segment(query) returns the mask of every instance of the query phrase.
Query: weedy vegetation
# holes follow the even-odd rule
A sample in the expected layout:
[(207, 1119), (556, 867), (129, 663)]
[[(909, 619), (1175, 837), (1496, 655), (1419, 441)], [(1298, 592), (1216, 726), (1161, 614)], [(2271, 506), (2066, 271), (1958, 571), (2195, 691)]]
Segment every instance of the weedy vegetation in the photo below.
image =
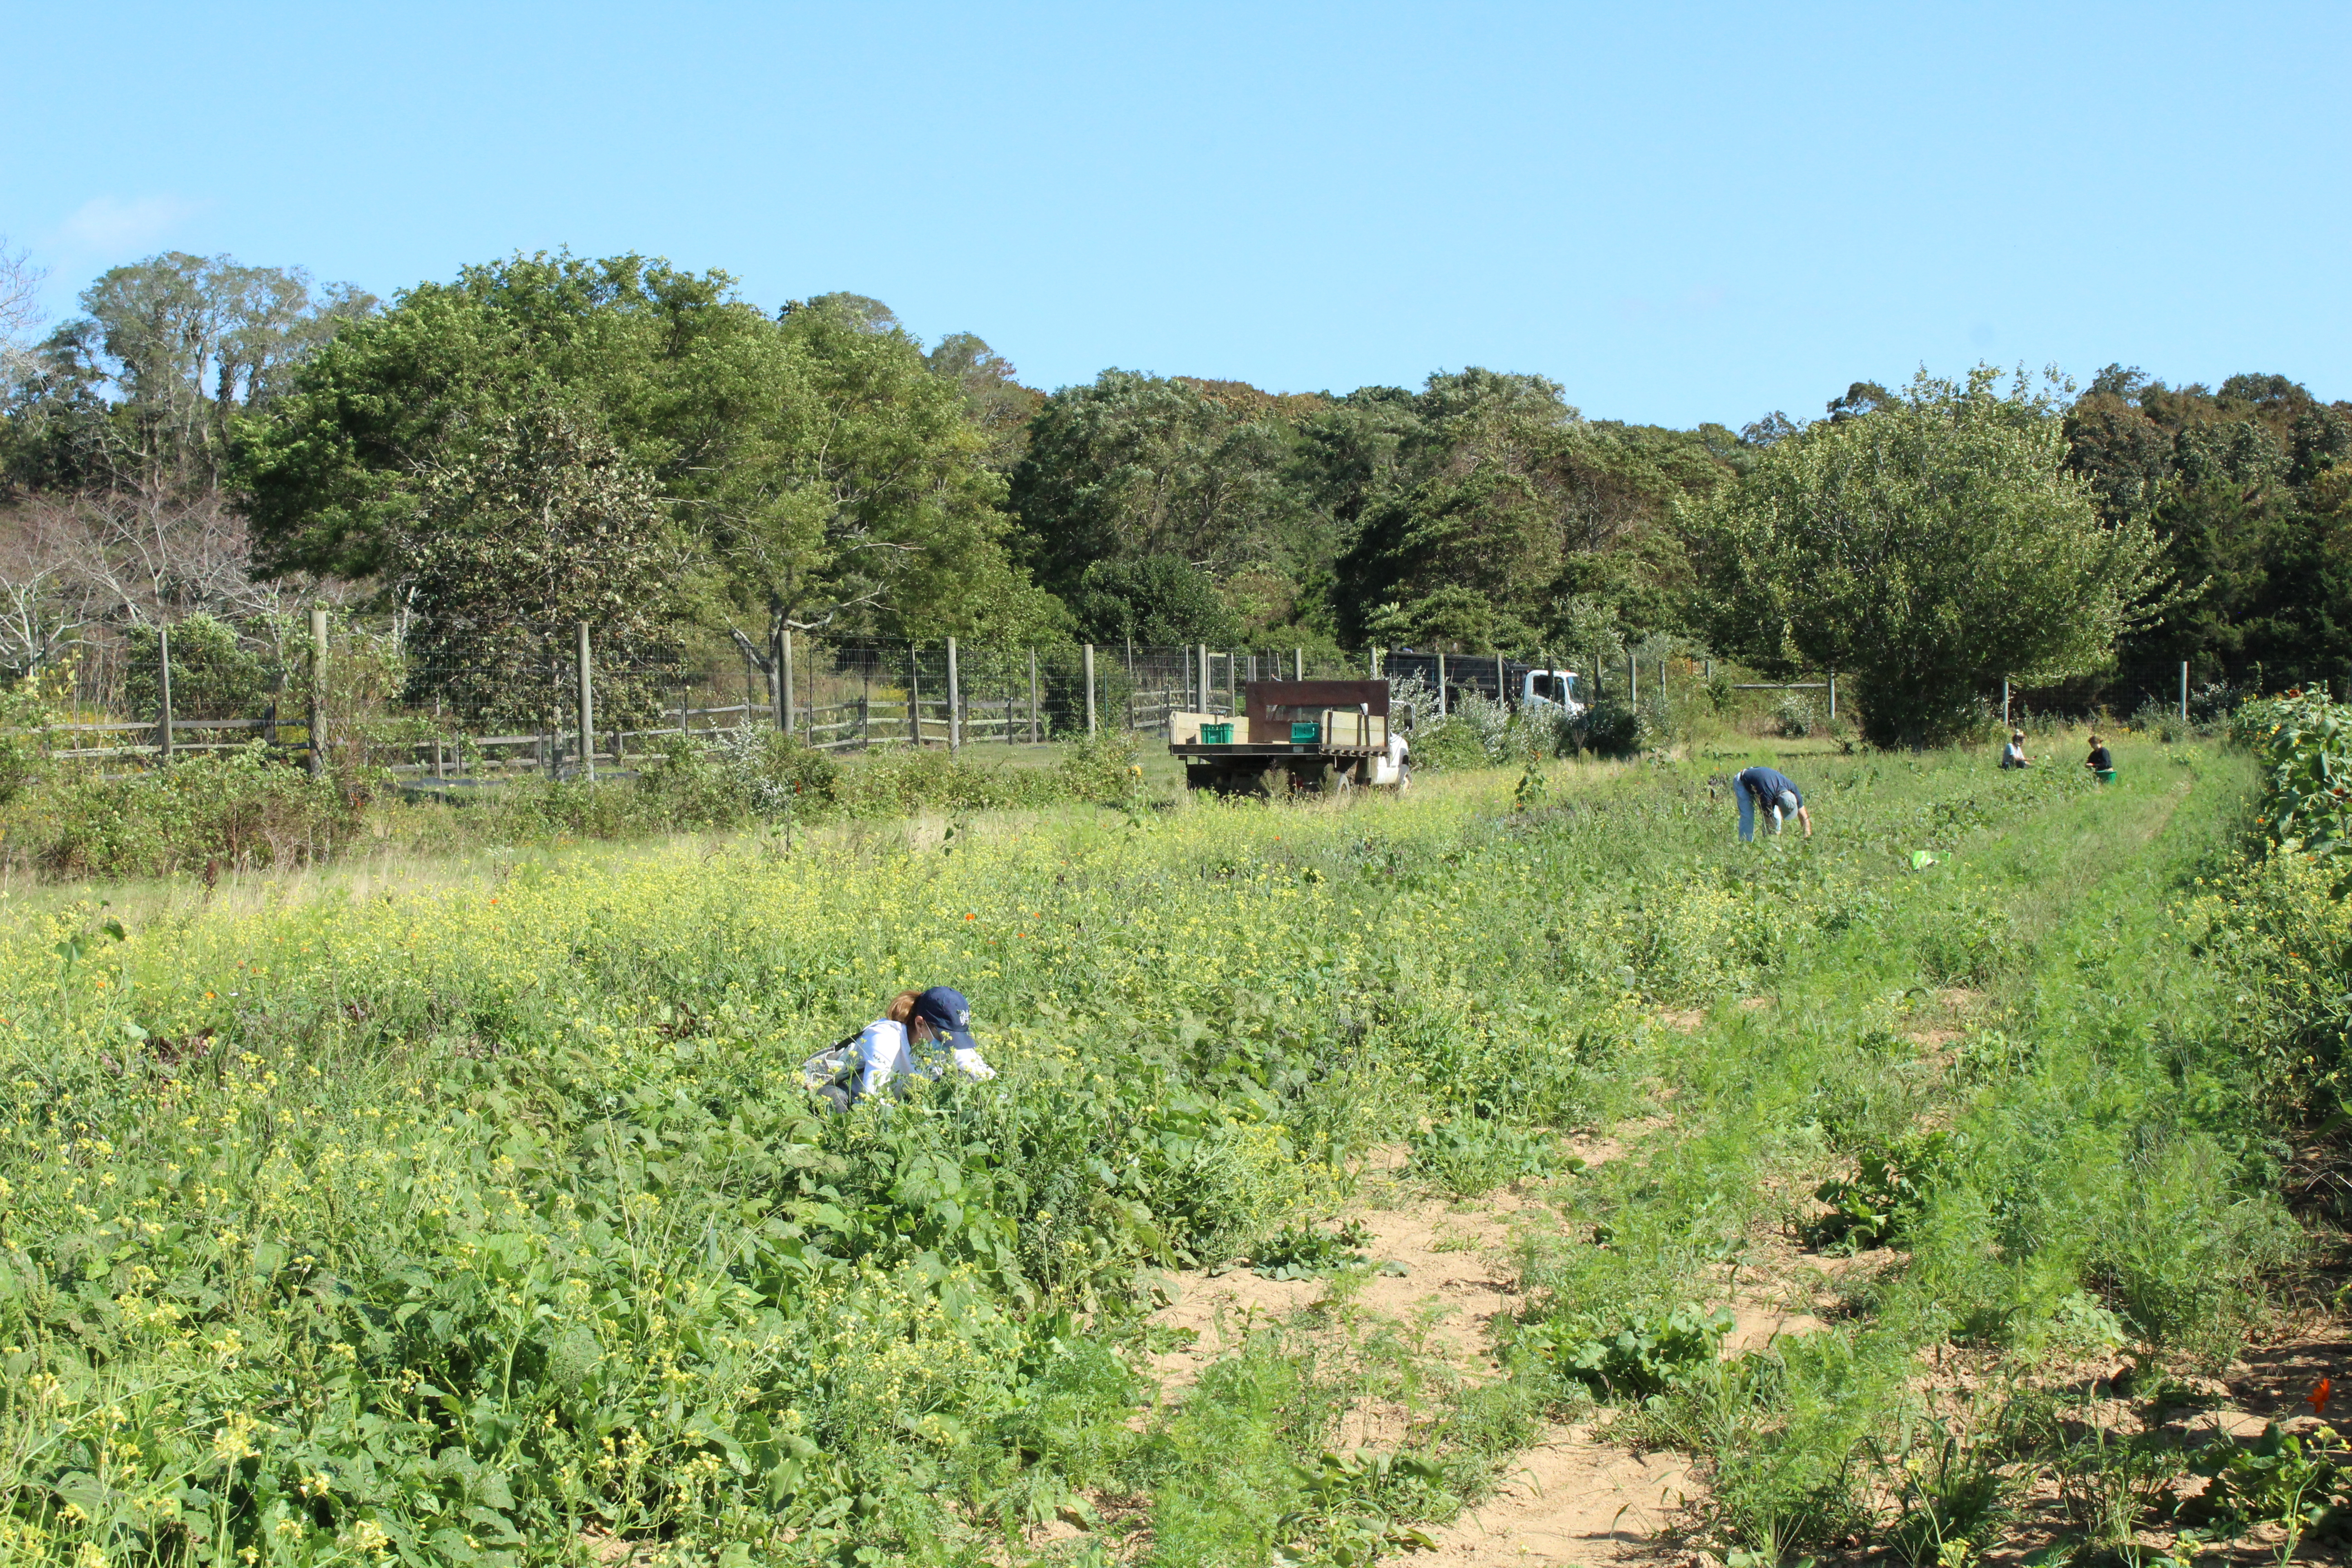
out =
[[(1514, 763), (1340, 808), (1125, 799), (1121, 758), (1078, 763), (1119, 808), (961, 802), (953, 831), (843, 810), (803, 831), (538, 857), (415, 888), (255, 883), (111, 908), (33, 892), (0, 928), (0, 1560), (50, 1563), (1361, 1563), (1417, 1550), (1552, 1419), (1601, 1419), (1612, 1438), (1687, 1449), (1705, 1485), (1683, 1531), (1743, 1563), (1879, 1548), (1949, 1568), (2021, 1531), (2055, 1554), (2142, 1562), (2267, 1530), (2306, 1539), (2351, 1501), (2332, 1432), (2202, 1447), (2167, 1436), (2158, 1414), (2268, 1322), (2280, 1281), (2310, 1266), (2339, 1217), (2288, 1205), (2289, 1164), (2341, 1112), (2345, 926), (2334, 858), (2263, 839), (2284, 760), (2239, 749), (2128, 747), (2111, 787), (2054, 767), (2003, 776), (1980, 754), (1823, 758), (1807, 779), (1821, 834), (1737, 845), (1727, 801), (1698, 766)], [(1402, 1147), (1405, 1179), (1462, 1197), (1513, 1182), (1542, 1199), (1494, 1377), (1451, 1377), (1392, 1339), (1337, 1343), (1307, 1322), (1251, 1322), (1179, 1395), (1155, 1381), (1150, 1307), (1175, 1271), (1236, 1267), (1345, 1289), (1378, 1264), (1348, 1207), (1378, 1146)], [(820, 1115), (796, 1068), (905, 987), (962, 987), (999, 1078)], [(1814, 1330), (1729, 1349), (1743, 1290), (1800, 1253), (1841, 1266)], [(783, 764), (703, 757), (671, 777), (725, 806)], [(1397, 1442), (1344, 1448), (1342, 1417), (1372, 1397), (1407, 1410)], [(1587, 1166), (1567, 1152), (1574, 1131), (1615, 1132), (1625, 1152)], [(2087, 1420), (2091, 1386), (2147, 1421)]]

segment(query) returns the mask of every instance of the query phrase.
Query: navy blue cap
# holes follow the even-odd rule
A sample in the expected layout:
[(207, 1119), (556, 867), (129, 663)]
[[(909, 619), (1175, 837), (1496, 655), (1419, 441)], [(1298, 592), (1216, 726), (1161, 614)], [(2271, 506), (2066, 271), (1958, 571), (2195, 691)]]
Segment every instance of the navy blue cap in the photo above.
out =
[(978, 1049), (969, 1026), (971, 1011), (964, 994), (953, 988), (940, 986), (926, 990), (918, 996), (912, 1007), (913, 1016), (925, 1020), (951, 1047)]

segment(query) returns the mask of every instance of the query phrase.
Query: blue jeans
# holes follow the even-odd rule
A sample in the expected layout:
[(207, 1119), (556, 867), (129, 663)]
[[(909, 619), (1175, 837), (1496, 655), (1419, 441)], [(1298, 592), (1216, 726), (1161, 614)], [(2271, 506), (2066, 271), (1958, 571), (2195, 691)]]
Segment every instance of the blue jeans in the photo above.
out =
[[(1738, 789), (1739, 814), (1739, 837), (1741, 842), (1752, 842), (1755, 833), (1757, 816), (1757, 805), (1753, 794), (1743, 787)], [(1777, 835), (1781, 829), (1782, 815), (1779, 806), (1769, 807), (1769, 818), (1772, 832)]]

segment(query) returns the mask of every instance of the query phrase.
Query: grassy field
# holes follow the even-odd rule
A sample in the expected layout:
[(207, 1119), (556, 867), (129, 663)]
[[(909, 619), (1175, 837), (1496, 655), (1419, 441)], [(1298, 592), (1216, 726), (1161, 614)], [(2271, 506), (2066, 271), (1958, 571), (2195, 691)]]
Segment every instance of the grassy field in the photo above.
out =
[[(2055, 768), (2002, 776), (1984, 755), (1804, 758), (1819, 835), (1740, 846), (1708, 760), (1429, 778), (1406, 800), (1007, 813), (553, 851), (73, 895), (19, 890), (0, 937), (0, 1040), (8, 1088), (0, 1181), (0, 1559), (62, 1563), (1368, 1563), (1488, 1495), (1516, 1453), (1557, 1422), (1601, 1421), (1611, 1442), (1686, 1450), (1705, 1485), (1675, 1527), (1713, 1550), (1777, 1559), (1883, 1546), (1949, 1568), (2006, 1542), (2148, 1559), (2293, 1516), (2252, 1469), (2186, 1512), (2167, 1411), (2230, 1403), (2224, 1373), (2248, 1336), (2274, 1335), (2315, 1246), (2280, 1195), (2291, 1151), (2276, 1073), (2250, 1042), (2247, 966), (2218, 882), (2249, 830), (2253, 772), (2242, 755), (2127, 744), (2113, 787)], [(1448, 1375), (1408, 1337), (1337, 1333), (1332, 1314), (1239, 1331), (1180, 1393), (1160, 1382), (1154, 1304), (1231, 1266), (1316, 1281), (1340, 1305), (1379, 1262), (1349, 1228), (1373, 1175), (1457, 1203), (1510, 1185), (1524, 1205), (1515, 1310), (1488, 1325), (1490, 1375)], [(834, 1119), (814, 1115), (794, 1068), (904, 987), (960, 986), (1000, 1078)], [(1727, 1353), (1740, 1301), (1810, 1269), (1809, 1330)], [(1404, 1411), (1393, 1440), (1364, 1453), (1339, 1444), (1370, 1399)], [(1577, 1170), (1569, 1134), (1609, 1135), (1618, 1157)]]

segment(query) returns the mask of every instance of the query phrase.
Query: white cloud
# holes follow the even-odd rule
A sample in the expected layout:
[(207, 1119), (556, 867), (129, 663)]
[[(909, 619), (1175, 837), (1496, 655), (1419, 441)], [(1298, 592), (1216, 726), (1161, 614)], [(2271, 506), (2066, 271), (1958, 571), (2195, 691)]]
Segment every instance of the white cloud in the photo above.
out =
[(82, 252), (110, 254), (145, 247), (158, 242), (199, 210), (199, 204), (175, 195), (151, 195), (126, 201), (102, 195), (88, 201), (57, 227), (57, 242), (63, 247)]

